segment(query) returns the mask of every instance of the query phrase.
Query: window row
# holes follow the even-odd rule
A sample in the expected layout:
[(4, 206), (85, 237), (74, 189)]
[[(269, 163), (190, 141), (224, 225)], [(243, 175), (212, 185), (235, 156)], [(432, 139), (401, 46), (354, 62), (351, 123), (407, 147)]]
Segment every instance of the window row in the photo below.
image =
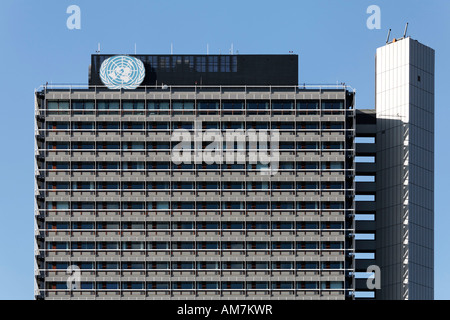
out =
[(295, 109), (300, 110), (314, 110), (321, 109), (328, 110), (345, 109), (344, 100), (303, 100), (299, 101), (289, 100), (216, 100), (151, 100), (147, 101), (141, 100), (100, 100), (96, 101), (92, 100), (72, 100), (72, 102), (65, 100), (49, 100), (47, 103), (47, 110), (67, 110), (82, 111), (103, 110), (121, 110), (128, 111), (151, 110), (192, 110), (196, 109), (201, 110), (242, 110), (246, 108), (250, 110), (291, 110)]
[[(50, 131), (67, 130), (100, 130), (104, 131), (125, 130), (175, 130), (180, 129), (195, 130), (195, 122), (165, 122), (161, 121), (153, 122), (142, 122), (137, 121), (131, 122), (94, 122), (84, 121), (71, 122), (51, 121), (46, 123), (46, 129)], [(319, 130), (320, 127), (323, 130), (340, 130), (344, 129), (344, 122), (338, 122), (270, 122), (208, 122), (204, 121), (199, 129), (206, 130), (237, 130), (242, 129), (268, 130), (272, 129), (285, 130)]]
[[(314, 289), (329, 290), (340, 290), (344, 289), (344, 283), (339, 281), (328, 281), (320, 282), (308, 281), (286, 282), (277, 281), (265, 282), (264, 281), (258, 282), (228, 282), (230, 281), (222, 282), (182, 282), (178, 281), (172, 282), (141, 282), (138, 281), (134, 282), (80, 282), (80, 288), (74, 289), (77, 290), (129, 290), (190, 290), (265, 290), (295, 290), (293, 289), (302, 290)], [(46, 289), (51, 290), (67, 290), (67, 282), (47, 282)]]
[(68, 267), (74, 265), (83, 270), (146, 270), (234, 270), (317, 270), (321, 269), (330, 270), (339, 270), (344, 268), (344, 263), (340, 261), (329, 261), (325, 262), (311, 261), (285, 261), (263, 262), (259, 261), (251, 262), (230, 262), (208, 261), (199, 262), (187, 261), (181, 261), (177, 262), (173, 261), (160, 261), (156, 262), (80, 262), (76, 263), (72, 262), (47, 262), (47, 270), (67, 270)]
[[(244, 164), (244, 163), (223, 164), (221, 165), (215, 163), (211, 164), (204, 163), (200, 164), (185, 164), (187, 163), (176, 164), (172, 162), (157, 162), (153, 161), (149, 162), (140, 161), (108, 162), (90, 162), (86, 161), (82, 162), (57, 162), (51, 161), (46, 163), (47, 170), (133, 170), (217, 170), (221, 169), (226, 170), (246, 170), (244, 169), (257, 170), (262, 169), (268, 165), (259, 163), (253, 164), (248, 162)], [(319, 168), (322, 170), (340, 170), (344, 169), (344, 162), (337, 162), (325, 161), (323, 162), (279, 162), (277, 167), (281, 170), (318, 170)]]
[(227, 229), (236, 230), (270, 230), (268, 229), (277, 230), (308, 229), (344, 229), (344, 222), (297, 222), (293, 221), (273, 222), (200, 222), (184, 221), (182, 222), (121, 222), (60, 222), (47, 222), (46, 227), (48, 229), (64, 230), (65, 229), (80, 230), (97, 229), (102, 230), (106, 229), (123, 230), (131, 229), (133, 230), (140, 229), (142, 230), (149, 229), (180, 230), (178, 229), (189, 230), (197, 229), (202, 230), (229, 230)]
[(119, 182), (115, 181), (101, 182), (84, 181), (74, 182), (56, 182), (47, 182), (46, 189), (51, 190), (140, 190), (152, 190), (156, 189), (163, 190), (228, 190), (287, 190), (291, 190), (295, 189), (302, 190), (341, 190), (345, 188), (344, 182), (285, 182), (281, 181), (275, 182), (266, 181), (262, 182), (241, 181), (233, 182), (129, 182), (125, 181)]
[(307, 209), (344, 209), (344, 202), (321, 202), (319, 206), (319, 202), (296, 202), (298, 203), (290, 202), (233, 202), (229, 201), (223, 202), (221, 206), (219, 202), (197, 202), (197, 208), (195, 202), (169, 202), (165, 201), (157, 202), (70, 202), (50, 201), (46, 203), (46, 209), (59, 210), (96, 210), (146, 210), (157, 210), (196, 209), (220, 209), (227, 210), (264, 209), (268, 210), (273, 209), (296, 209), (300, 210)]
[[(259, 149), (264, 150), (272, 148), (276, 150), (335, 150), (344, 149), (345, 145), (344, 142), (291, 142), (281, 141), (273, 145), (269, 142), (263, 144), (259, 143), (250, 144), (248, 141), (245, 145), (233, 142), (231, 145), (224, 141), (222, 146), (217, 142), (204, 142), (197, 147), (194, 142), (191, 142), (190, 148), (186, 148), (186, 143), (182, 144), (177, 141), (159, 141), (137, 142), (123, 141), (125, 142), (80, 142), (76, 141), (70, 142), (53, 141), (46, 143), (46, 149), (51, 150), (100, 150), (98, 151), (107, 150), (169, 150), (175, 148), (185, 151), (192, 150), (204, 149), (208, 148), (210, 152), (214, 150), (255, 150)], [(352, 145), (347, 147), (351, 149)]]
[(210, 241), (202, 242), (182, 241), (166, 242), (162, 241), (152, 242), (133, 241), (119, 242), (47, 242), (47, 249), (50, 250), (310, 250), (308, 249), (316, 250), (320, 249), (325, 250), (337, 250), (345, 248), (343, 242), (307, 242), (303, 241), (291, 242), (288, 241), (284, 242), (252, 241), (248, 242), (236, 241), (218, 242)]

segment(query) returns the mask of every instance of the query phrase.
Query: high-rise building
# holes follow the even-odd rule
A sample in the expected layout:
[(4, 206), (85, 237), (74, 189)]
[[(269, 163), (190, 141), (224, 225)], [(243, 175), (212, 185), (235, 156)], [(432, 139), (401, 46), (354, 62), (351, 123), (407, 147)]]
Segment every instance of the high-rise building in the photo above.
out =
[(363, 272), (371, 265), (377, 266), (379, 275), (379, 288), (369, 290), (365, 279), (355, 280), (356, 290), (375, 292), (376, 299), (434, 299), (434, 85), (434, 50), (408, 37), (390, 42), (376, 51), (376, 97), (375, 110), (357, 110), (356, 131), (356, 156), (356, 175), (362, 177), (368, 176), (373, 178), (356, 181), (356, 196), (369, 197), (356, 202), (356, 215), (365, 218), (356, 221), (356, 235), (361, 234), (361, 240), (356, 240), (356, 253), (362, 254), (362, 259), (357, 259), (355, 265), (356, 271)]
[[(386, 223), (394, 224), (378, 214), (393, 208), (380, 202), (384, 191), (398, 183), (388, 179), (390, 165), (378, 159), (388, 149), (381, 134), (390, 135), (378, 114), (393, 107), (377, 104), (377, 113), (355, 110), (355, 92), (347, 86), (298, 86), (298, 55), (93, 55), (89, 72), (89, 84), (85, 86), (45, 86), (36, 92), (36, 299), (105, 299), (353, 299), (356, 291), (367, 289), (355, 274), (371, 265), (380, 265), (382, 286), (375, 296), (386, 298), (406, 298), (388, 294), (392, 281), (384, 277), (384, 269), (394, 264), (382, 258), (392, 240), (386, 233)], [(412, 294), (416, 261), (409, 252), (409, 298), (420, 297)], [(358, 195), (377, 194), (372, 202), (358, 201)], [(409, 244), (429, 240), (409, 233)], [(422, 218), (411, 219), (413, 202), (409, 201), (409, 223), (419, 224)], [(373, 163), (357, 163), (359, 156), (373, 156)], [(357, 175), (375, 177), (373, 181), (359, 182)], [(371, 143), (355, 143), (357, 136), (372, 139)], [(377, 234), (368, 240), (357, 238), (360, 233)], [(360, 259), (359, 253), (371, 253), (372, 257)], [(397, 196), (389, 201), (400, 203), (404, 197)], [(421, 77), (428, 85), (431, 72)]]

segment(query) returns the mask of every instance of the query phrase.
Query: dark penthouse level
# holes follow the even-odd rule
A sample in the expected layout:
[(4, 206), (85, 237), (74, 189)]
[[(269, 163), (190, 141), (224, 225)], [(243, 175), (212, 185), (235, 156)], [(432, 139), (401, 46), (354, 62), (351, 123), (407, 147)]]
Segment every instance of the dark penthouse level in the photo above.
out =
[[(147, 73), (141, 86), (160, 84), (175, 85), (287, 85), (298, 85), (298, 55), (290, 54), (288, 55), (129, 55), (140, 59), (144, 64)], [(103, 85), (99, 73), (102, 62), (113, 55), (100, 55), (91, 55), (91, 62), (89, 80), (89, 85)]]

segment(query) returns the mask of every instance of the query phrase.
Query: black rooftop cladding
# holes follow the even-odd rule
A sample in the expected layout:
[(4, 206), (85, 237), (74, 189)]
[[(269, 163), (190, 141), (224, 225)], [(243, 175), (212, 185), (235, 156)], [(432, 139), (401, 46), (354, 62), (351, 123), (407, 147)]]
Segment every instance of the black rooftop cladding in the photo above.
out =
[[(143, 63), (146, 71), (146, 75), (141, 86), (168, 85), (280, 85), (296, 86), (298, 82), (298, 55), (292, 54), (282, 55), (179, 55), (128, 55), (140, 59)], [(99, 73), (102, 62), (113, 55), (95, 54), (91, 56), (91, 63), (89, 75), (89, 85), (103, 86)]]
[(377, 121), (375, 109), (356, 109), (356, 120), (357, 124), (376, 124), (376, 120)]

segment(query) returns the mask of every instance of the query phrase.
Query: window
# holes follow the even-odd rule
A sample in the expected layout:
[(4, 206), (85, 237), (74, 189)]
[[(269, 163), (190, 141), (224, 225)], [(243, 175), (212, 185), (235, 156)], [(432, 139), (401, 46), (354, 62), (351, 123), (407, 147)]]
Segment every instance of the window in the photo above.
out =
[[(170, 105), (169, 101), (151, 101), (147, 103), (147, 108), (150, 112), (150, 114), (154, 114), (162, 112), (159, 110), (161, 110), (164, 112), (166, 109), (167, 111), (170, 109)], [(155, 111), (158, 110), (158, 112)]]
[(260, 210), (269, 209), (269, 203), (267, 202), (247, 202), (247, 209), (252, 210)]
[(172, 227), (172, 229), (188, 229), (186, 230), (194, 229), (194, 223), (192, 222), (186, 222), (182, 221), (184, 222), (173, 222)]
[(318, 109), (319, 103), (319, 101), (310, 101), (304, 100), (306, 101), (301, 101), (297, 102), (297, 109), (302, 110), (311, 110)]
[(222, 101), (222, 109), (225, 110), (231, 110), (235, 109), (239, 110), (244, 109), (244, 101)]
[(95, 128), (95, 126), (93, 122), (72, 122), (72, 129), (76, 131), (87, 130), (94, 130)]
[(49, 201), (51, 202), (47, 202), (47, 209), (58, 210), (64, 210), (69, 209), (69, 202), (63, 202), (53, 201)]
[(297, 249), (302, 250), (314, 249), (318, 249), (318, 245), (317, 242), (297, 242)]
[(226, 281), (228, 282), (222, 282), (222, 289), (227, 290), (240, 290), (244, 289), (244, 282), (232, 282)]
[(70, 146), (69, 142), (48, 142), (47, 145), (47, 149), (56, 150), (60, 150), (69, 149), (70, 147)]
[[(148, 245), (148, 249), (151, 250), (166, 250), (170, 248), (170, 247), (168, 242), (156, 241), (154, 242), (149, 242)], [(163, 269), (165, 269), (164, 267)]]
[(305, 149), (309, 150), (318, 149), (318, 143), (316, 142), (298, 142), (297, 145), (297, 149)]
[(47, 125), (47, 130), (53, 131), (60, 130), (68, 130), (69, 128), (69, 123), (65, 122), (48, 122)]
[(269, 102), (267, 101), (253, 101), (251, 100), (247, 102), (247, 109), (250, 110), (265, 110), (269, 109)]
[(147, 269), (158, 269), (165, 270), (170, 269), (170, 263), (168, 262), (148, 262), (147, 265)]
[(279, 261), (275, 262), (272, 262), (272, 269), (283, 269), (288, 270), (293, 269), (293, 262), (283, 261)]
[(126, 242), (122, 242), (122, 249), (125, 250), (144, 250), (145, 248), (145, 243), (143, 242), (132, 241), (128, 241)]
[(321, 189), (330, 190), (343, 189), (344, 187), (344, 186), (343, 182), (322, 182), (321, 185)]
[(242, 222), (223, 222), (222, 225), (222, 229), (233, 229), (235, 230), (244, 229), (244, 223)]
[(341, 222), (322, 222), (321, 227), (322, 225), (322, 229), (343, 229), (343, 223)]
[(140, 115), (144, 114), (143, 110), (145, 110), (145, 102), (143, 101), (123, 101), (123, 106), (124, 114), (138, 114), (136, 115), (142, 114)]
[(344, 162), (322, 162), (322, 170), (340, 170), (344, 169)]
[(90, 150), (95, 149), (95, 143), (93, 142), (73, 142), (72, 147), (73, 149), (86, 150)]
[(122, 209), (129, 210), (134, 210), (132, 209), (139, 210), (145, 209), (145, 203), (143, 202), (125, 202), (123, 203), (122, 204)]
[(65, 250), (69, 248), (69, 244), (66, 242), (51, 242), (47, 243), (47, 249), (52, 250)]
[(216, 242), (197, 242), (197, 249), (200, 250), (215, 250), (219, 249), (219, 244)]
[(326, 150), (331, 149), (329, 150), (343, 149), (344, 146), (342, 142), (323, 142), (322, 145), (322, 149)]
[(297, 123), (297, 130), (315, 130), (319, 129), (319, 124), (316, 122), (300, 122), (302, 123)]
[(293, 289), (293, 282), (285, 282), (275, 281), (277, 282), (272, 282), (272, 289)]
[(210, 270), (214, 270), (219, 269), (219, 262), (206, 262), (202, 261), (204, 262), (197, 262), (197, 269), (201, 270), (205, 269)]
[[(170, 129), (170, 123), (168, 122), (161, 122), (157, 121), (159, 122), (149, 122), (148, 125), (148, 130), (166, 130)], [(176, 128), (175, 126), (174, 128)]]
[(255, 242), (247, 242), (247, 249), (252, 250), (258, 250), (269, 249), (268, 244), (267, 242), (263, 242), (257, 241)]
[(317, 182), (297, 182), (297, 189), (308, 190), (313, 190), (318, 189), (317, 184)]
[(73, 222), (72, 225), (72, 229), (84, 230), (89, 229), (95, 229), (94, 223), (92, 222)]
[(342, 122), (326, 122), (322, 124), (322, 129), (325, 130), (329, 130), (344, 129), (344, 123)]
[(68, 108), (69, 109), (70, 108), (70, 104), (69, 101), (61, 101), (57, 100), (55, 101), (47, 101), (47, 106), (48, 112), (47, 110), (47, 115), (67, 114), (69, 114)]
[(145, 269), (144, 264), (143, 262), (123, 262), (122, 265), (122, 269), (135, 269), (133, 270)]
[(272, 101), (272, 108), (273, 110), (286, 109), (293, 109), (294, 107), (294, 102), (292, 101), (280, 101), (276, 100), (278, 101)]
[(344, 203), (342, 202), (326, 202), (322, 203), (322, 209), (344, 209)]
[(322, 249), (328, 249), (332, 250), (335, 249), (342, 249), (342, 242), (323, 242), (322, 245)]
[(73, 114), (92, 114), (95, 112), (93, 111), (95, 108), (95, 101), (91, 101), (75, 100), (76, 101), (72, 101), (72, 104)]
[(170, 229), (169, 224), (168, 222), (150, 222), (152, 223), (148, 223), (148, 229), (160, 229), (165, 230)]
[(70, 229), (70, 224), (67, 222), (48, 222), (47, 225), (47, 229), (59, 230)]
[(122, 129), (125, 130), (144, 130), (145, 128), (145, 124), (142, 122), (123, 122), (122, 125)]
[(197, 284), (197, 288), (200, 290), (206, 290), (210, 289), (211, 290), (218, 289), (218, 283), (216, 282), (198, 282)]
[(310, 222), (306, 221), (304, 222), (297, 222), (297, 229), (301, 229), (312, 230), (318, 229), (318, 223), (316, 222)]
[(303, 261), (301, 262), (296, 262), (296, 269), (311, 270), (318, 269), (318, 262), (311, 262)]
[(172, 245), (172, 249), (185, 250), (191, 250), (195, 249), (194, 243), (192, 242), (173, 242)]
[(165, 290), (169, 289), (169, 283), (167, 282), (147, 282), (147, 289), (152, 290)]
[(214, 110), (219, 109), (219, 101), (203, 101), (205, 100), (197, 102), (199, 103), (197, 107), (199, 110), (212, 109)]
[(325, 290), (328, 289), (343, 289), (343, 282), (335, 281), (324, 281), (326, 282), (322, 282), (321, 289)]
[(123, 184), (122, 188), (125, 190), (141, 190), (145, 189), (145, 182), (123, 182)]
[(47, 189), (54, 190), (59, 190), (70, 189), (70, 187), (69, 182), (47, 182)]
[(288, 209), (294, 209), (294, 203), (292, 202), (272, 202), (272, 208), (273, 210)]
[(317, 282), (309, 281), (303, 281), (301, 282), (297, 282), (297, 289), (316, 289), (318, 288)]
[(95, 182), (72, 182), (72, 189), (81, 190), (94, 190), (95, 188)]
[(119, 288), (119, 283), (117, 282), (97, 282), (97, 289), (100, 290), (118, 290)]
[(111, 100), (106, 100), (104, 101), (98, 101), (97, 104), (98, 113), (99, 115), (110, 114), (119, 114), (118, 110), (120, 109), (120, 102), (116, 100), (117, 101)]
[(243, 262), (222, 262), (222, 269), (226, 270), (229, 269), (241, 270), (244, 269), (244, 266)]
[(322, 102), (322, 109), (344, 109), (344, 102), (342, 101), (324, 100)]
[(141, 150), (145, 149), (145, 143), (143, 142), (123, 142), (123, 150)]
[(172, 105), (173, 110), (194, 110), (194, 101), (174, 101), (173, 100)]
[(286, 250), (293, 249), (293, 245), (292, 242), (280, 242), (276, 241), (278, 242), (272, 242), (272, 249), (275, 250)]

